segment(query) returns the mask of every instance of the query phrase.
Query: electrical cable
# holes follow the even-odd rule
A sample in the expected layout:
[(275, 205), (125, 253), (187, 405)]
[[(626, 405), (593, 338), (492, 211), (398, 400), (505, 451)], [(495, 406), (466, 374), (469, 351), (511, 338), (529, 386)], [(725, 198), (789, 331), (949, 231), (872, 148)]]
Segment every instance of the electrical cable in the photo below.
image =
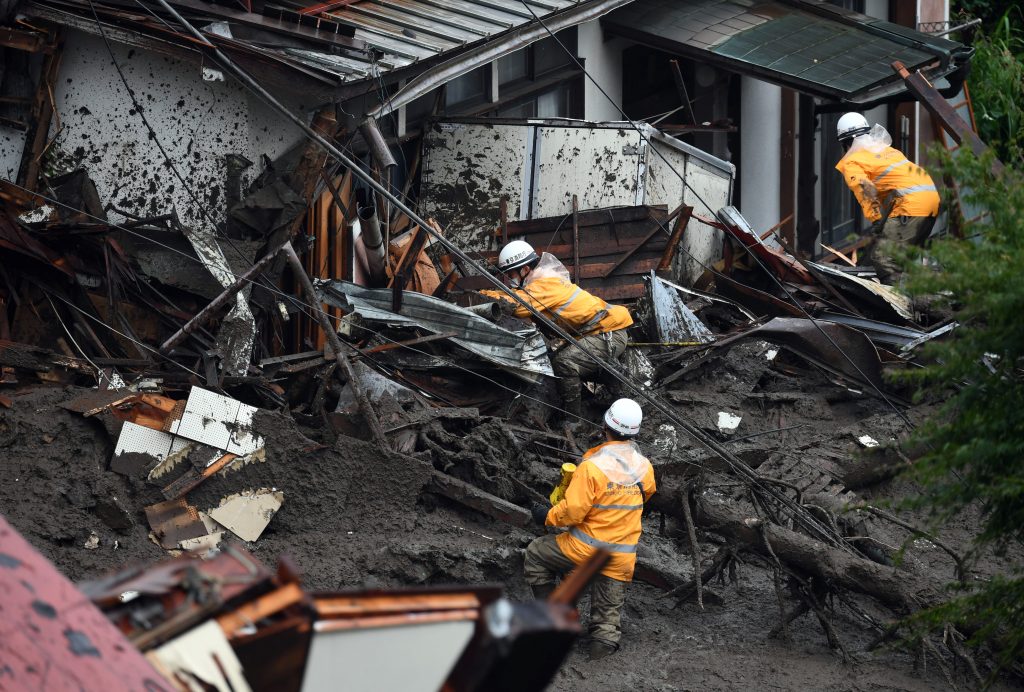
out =
[[(676, 169), (661, 151), (657, 149), (639, 127), (611, 97), (607, 92), (585, 68), (573, 53), (550, 29), (525, 0), (520, 0), (521, 4), (529, 11), (532, 16), (545, 30), (610, 103), (637, 132), (648, 148), (655, 152), (672, 172), (708, 211), (715, 215), (715, 211)], [(842, 349), (799, 302), (794, 297), (753, 251), (745, 247), (744, 248), (765, 273), (797, 308), (806, 316), (832, 347), (850, 363), (864, 381), (868, 383), (875, 392), (903, 421), (911, 430), (915, 427), (909, 419), (863, 372), (851, 356)], [(662, 225), (662, 230), (668, 234), (668, 230)]]
[[(529, 395), (461, 365), (453, 359), (418, 349), (400, 342), (379, 331), (363, 325), (352, 325), (404, 349), (440, 360), (457, 369), (484, 380), (504, 390), (535, 402), (563, 415), (572, 417), (588, 425), (601, 427), (589, 419), (567, 411), (544, 400)], [(49, 203), (74, 211), (78, 211), (85, 216), (159, 246), (201, 266), (206, 266), (201, 260), (195, 257), (121, 225), (106, 222), (101, 218), (75, 208), (41, 193), (32, 193)], [(126, 339), (199, 377), (201, 375), (163, 354), (119, 331), (109, 325), (90, 316), (94, 320)], [(282, 298), (294, 304), (311, 320), (317, 319), (313, 312), (317, 308), (298, 297), (279, 290), (274, 287), (276, 293)], [(61, 300), (77, 310), (86, 314), (79, 308), (57, 296)], [(76, 343), (85, 360), (89, 360), (84, 350)], [(32, 192), (14, 183), (10, 184), (26, 192)], [(335, 321), (340, 320), (327, 312), (328, 319)], [(255, 285), (254, 279), (247, 279), (250, 284)]]
[[(370, 188), (383, 195), (456, 257), (473, 266), (478, 265), (468, 254), (441, 234), (435, 231), (415, 212), (333, 143), (312, 128), (301, 118), (293, 113), (206, 38), (165, 0), (156, 1), (205, 48), (210, 52), (220, 65), (256, 92), (259, 97), (290, 120), (309, 138), (346, 166)], [(794, 518), (810, 531), (831, 544), (850, 550), (841, 536), (836, 534), (807, 510), (772, 485), (760, 482), (756, 473), (745, 465), (720, 444), (701, 431), (679, 417), (674, 410), (629, 377), (624, 375), (601, 358), (577, 344), (581, 351), (602, 370), (634, 392), (705, 447), (720, 457), (740, 475), (792, 512)], [(567, 332), (490, 274), (484, 272), (483, 277), (526, 309), (534, 318), (570, 343), (576, 343)]]

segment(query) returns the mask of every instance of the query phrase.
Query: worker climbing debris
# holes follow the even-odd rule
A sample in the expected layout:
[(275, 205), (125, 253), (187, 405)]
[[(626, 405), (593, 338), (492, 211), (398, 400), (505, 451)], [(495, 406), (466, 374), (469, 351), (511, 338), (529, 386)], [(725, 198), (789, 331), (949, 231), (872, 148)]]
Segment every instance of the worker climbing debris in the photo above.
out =
[[(517, 295), (547, 317), (556, 321), (577, 338), (576, 344), (566, 344), (552, 358), (552, 367), (558, 378), (558, 389), (566, 425), (572, 430), (577, 426), (582, 413), (582, 379), (599, 372), (595, 357), (616, 362), (625, 351), (628, 341), (627, 329), (634, 323), (627, 307), (607, 303), (572, 282), (568, 270), (557, 258), (546, 252), (538, 256), (534, 248), (526, 241), (511, 241), (500, 251), (497, 266), (509, 279)], [(497, 291), (487, 290), (481, 293), (511, 303), (509, 296)], [(525, 307), (516, 305), (514, 312), (518, 317), (528, 318), (531, 314)]]
[(885, 284), (899, 285), (903, 270), (894, 257), (901, 244), (923, 245), (931, 232), (939, 212), (940, 198), (933, 180), (925, 169), (909, 160), (903, 153), (892, 147), (890, 134), (878, 123), (872, 127), (862, 113), (850, 112), (842, 116), (837, 123), (837, 137), (846, 153), (835, 166), (859, 202), (864, 214), (872, 223), (871, 232), (875, 237), (871, 260), (879, 279)]
[(643, 416), (641, 408), (634, 400), (623, 398), (615, 401), (605, 412), (603, 420), (604, 442), (586, 452), (581, 463), (575, 470), (561, 500), (551, 508), (538, 503), (532, 509), (534, 520), (540, 525), (568, 529), (556, 535), (546, 535), (532, 541), (526, 551), (524, 573), (536, 600), (546, 599), (554, 589), (556, 576), (587, 560), (598, 549), (606, 549), (612, 557), (592, 584), (589, 655), (592, 661), (617, 652), (621, 637), (620, 620), (626, 594), (626, 586), (632, 579), (636, 562), (637, 545), (642, 531), (641, 519), (645, 503), (656, 491), (653, 467), (633, 440), (640, 431)]

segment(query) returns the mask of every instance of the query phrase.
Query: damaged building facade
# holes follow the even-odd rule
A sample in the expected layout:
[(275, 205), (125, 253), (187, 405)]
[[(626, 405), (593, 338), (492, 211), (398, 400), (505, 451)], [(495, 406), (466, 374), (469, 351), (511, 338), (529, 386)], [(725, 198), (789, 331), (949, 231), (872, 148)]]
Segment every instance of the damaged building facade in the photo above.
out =
[[(957, 113), (971, 50), (943, 37), (944, 3), (699, 0), (340, 0), (313, 5), (193, 0), (24, 0), (1, 5), (0, 31), (0, 450), (25, 499), (0, 509), (0, 567), (45, 573), (53, 601), (78, 608), (79, 620), (43, 622), (45, 660), (119, 651), (132, 680), (149, 680), (151, 689), (330, 689), (343, 668), (353, 689), (491, 690), (578, 689), (558, 671), (582, 632), (575, 604), (608, 555), (580, 565), (546, 602), (520, 603), (522, 550), (536, 532), (528, 506), (546, 502), (563, 462), (582, 456), (584, 442), (556, 425), (554, 352), (575, 340), (554, 320), (524, 321), (479, 291), (502, 285), (495, 266), (501, 246), (520, 238), (561, 261), (573, 282), (605, 301), (628, 305), (635, 323), (622, 361), (604, 363), (585, 388), (590, 421), (622, 386), (643, 402), (659, 492), (651, 506), (663, 527), (646, 532), (636, 566), (642, 604), (670, 627), (680, 604), (714, 605), (741, 563), (757, 565), (759, 588), (782, 601), (781, 574), (797, 583), (779, 631), (806, 613), (818, 615), (830, 649), (840, 649), (823, 602), (831, 592), (857, 599), (859, 636), (938, 597), (940, 578), (893, 566), (895, 531), (859, 491), (896, 473), (909, 397), (882, 377), (885, 370), (916, 367), (921, 345), (957, 329), (954, 320), (927, 317), (908, 296), (857, 264), (862, 220), (833, 175), (835, 115), (856, 108), (889, 127), (914, 162), (932, 137), (983, 147)], [(49, 618), (18, 590), (18, 618)], [(4, 588), (25, 590), (16, 573), (0, 570)]]

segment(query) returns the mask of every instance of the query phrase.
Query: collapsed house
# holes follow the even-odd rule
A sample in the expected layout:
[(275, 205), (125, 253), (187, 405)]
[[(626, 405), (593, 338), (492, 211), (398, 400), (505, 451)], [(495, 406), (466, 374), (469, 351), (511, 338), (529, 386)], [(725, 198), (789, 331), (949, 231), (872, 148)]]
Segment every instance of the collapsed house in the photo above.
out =
[[(737, 132), (709, 64), (801, 91), (799, 132), (814, 132), (815, 97), (824, 122), (830, 109), (921, 99), (953, 145), (977, 140), (925, 78), (951, 94), (960, 93), (969, 53), (962, 45), (811, 2), (429, 2), (369, 1), (297, 5), (27, 0), (2, 18), (4, 120), (0, 134), (0, 274), (0, 412), (15, 422), (37, 387), (66, 387), (46, 403), (68, 427), (98, 425), (109, 445), (87, 490), (66, 490), (70, 506), (97, 521), (86, 531), (60, 527), (41, 540), (92, 552), (121, 545), (208, 557), (176, 557), (174, 586), (122, 608), (143, 579), (126, 572), (82, 588), (142, 651), (161, 650), (160, 664), (222, 689), (241, 689), (237, 674), (188, 665), (189, 651), (231, 652), (252, 688), (279, 688), (281, 672), (262, 661), (278, 640), (309, 654), (293, 667), (319, 685), (395, 637), (414, 652), (431, 633), (373, 629), (428, 618), (460, 628), (437, 666), (418, 661), (424, 689), (497, 689), (494, 682), (465, 678), (466, 661), (526, 673), (515, 660), (558, 640), (537, 677), (510, 689), (540, 689), (551, 678), (579, 630), (565, 593), (554, 610), (524, 615), (522, 651), (512, 639), (481, 644), (501, 607), (493, 589), (426, 594), (410, 608), (397, 594), (303, 595), (287, 572), (252, 566), (239, 544), (255, 550), (310, 529), (289, 511), (317, 512), (314, 501), (335, 502), (336, 473), (310, 460), (368, 457), (368, 446), (344, 448), (352, 438), (371, 443), (403, 480), (397, 503), (409, 512), (470, 517), (508, 530), (507, 547), (480, 549), (471, 574), (429, 569), (422, 583), (506, 575), (530, 521), (525, 506), (545, 497), (559, 465), (579, 444), (549, 423), (553, 376), (545, 330), (511, 317), (476, 291), (493, 286), (497, 248), (521, 237), (560, 259), (578, 284), (608, 301), (629, 304), (639, 318), (619, 374), (650, 401), (652, 459), (666, 491), (654, 506), (664, 522), (688, 529), (689, 573), (674, 569), (675, 544), (663, 535), (638, 563), (637, 579), (686, 602), (717, 598), (706, 581), (735, 569), (740, 552), (801, 583), (785, 624), (814, 611), (833, 646), (819, 583), (873, 601), (865, 621), (877, 630), (889, 611), (910, 611), (938, 593), (933, 580), (915, 574), (909, 587), (864, 525), (874, 510), (856, 492), (899, 469), (903, 393), (885, 382), (883, 370), (913, 367), (921, 344), (956, 329), (954, 321), (926, 324), (898, 287), (883, 286), (856, 259), (862, 240), (828, 245), (816, 218), (814, 137), (803, 137), (784, 177), (755, 157), (756, 142)], [(604, 106), (587, 122), (596, 95), (564, 40), (605, 73), (668, 53), (692, 61), (668, 93), (675, 118), (655, 124), (623, 122)], [(167, 594), (233, 560), (259, 574), (245, 599), (222, 593), (208, 610), (176, 611), (167, 604), (202, 600), (203, 593)], [(825, 437), (800, 441), (812, 458), (762, 442), (808, 425), (821, 407), (837, 409), (845, 422)], [(694, 525), (732, 542), (703, 560)], [(347, 166), (289, 120), (297, 116), (356, 165)], [(314, 631), (376, 630), (363, 641), (308, 637)], [(701, 486), (705, 471), (744, 489), (726, 492)], [(376, 488), (383, 477), (345, 465), (343, 473)], [(778, 49), (808, 35), (818, 37), (806, 54)], [(255, 77), (271, 98), (237, 80), (234, 68)], [(613, 61), (596, 53), (590, 36), (606, 36)], [(787, 181), (788, 196), (762, 187), (773, 176)], [(397, 581), (423, 568), (409, 555)], [(607, 398), (615, 372), (590, 390)], [(838, 463), (855, 449), (866, 450), (856, 464)], [(2, 441), (13, 445), (21, 433), (12, 423)], [(850, 504), (864, 508), (853, 520), (841, 513)], [(667, 35), (668, 19), (691, 29)], [(459, 525), (487, 545), (494, 537)], [(866, 55), (844, 55), (859, 40)]]

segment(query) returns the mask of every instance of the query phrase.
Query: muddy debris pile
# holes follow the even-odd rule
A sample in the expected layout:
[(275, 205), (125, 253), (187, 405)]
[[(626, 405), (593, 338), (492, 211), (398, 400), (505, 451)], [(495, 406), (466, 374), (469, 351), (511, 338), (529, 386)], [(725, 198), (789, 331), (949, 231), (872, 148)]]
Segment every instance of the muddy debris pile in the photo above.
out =
[[(478, 648), (518, 616), (525, 632), (563, 642), (515, 689), (625, 687), (636, 670), (579, 667), (569, 644), (580, 631), (571, 607), (587, 582), (577, 580), (532, 621), (482, 584), (502, 584), (506, 598), (528, 600), (521, 570), (524, 547), (542, 531), (532, 523), (530, 506), (547, 502), (561, 467), (598, 442), (602, 411), (618, 396), (634, 396), (646, 409), (639, 444), (653, 462), (659, 490), (648, 504), (620, 657), (657, 661), (666, 676), (690, 673), (658, 646), (689, 627), (708, 642), (718, 622), (737, 646), (756, 648), (765, 661), (812, 649), (823, 671), (835, 660), (869, 661), (874, 671), (910, 662), (884, 649), (893, 619), (939, 602), (949, 581), (982, 577), (996, 562), (964, 567), (965, 536), (930, 536), (913, 515), (896, 515), (875, 500), (880, 488), (900, 492), (908, 422), (928, 413), (884, 377), (884, 371), (918, 366), (920, 345), (956, 329), (955, 322), (926, 325), (903, 294), (874, 280), (864, 268), (797, 259), (774, 233), (759, 238), (732, 206), (709, 220), (682, 206), (586, 210), (602, 240), (582, 254), (566, 217), (532, 220), (520, 230), (546, 237), (593, 294), (628, 304), (635, 319), (626, 353), (588, 379), (580, 427), (565, 429), (550, 357), (567, 345), (549, 320), (526, 321), (477, 290), (491, 285), (485, 265), (470, 266), (430, 245), (442, 230), (408, 226), (381, 254), (347, 248), (354, 271), (343, 279), (317, 271), (323, 248), (308, 247), (277, 226), (227, 239), (182, 226), (173, 215), (112, 224), (98, 208), (59, 214), (36, 196), (0, 184), (5, 282), (0, 345), (0, 497), (6, 519), (67, 577), (107, 586), (86, 590), (136, 646), (181, 672), (174, 643), (237, 655), (252, 689), (274, 689), (281, 679), (259, 662), (274, 647), (307, 651), (299, 678), (330, 674), (313, 664), (339, 645), (280, 632), (345, 631), (342, 589), (401, 601), (400, 586), (425, 589), (427, 610), (394, 606), (404, 627), (418, 616), (462, 623), (475, 651), (452, 643), (450, 666), (435, 681), (464, 680), (452, 689), (499, 689), (455, 674), (463, 654), (477, 662), (477, 672), (522, 668), (504, 644)], [(665, 226), (707, 225), (722, 233), (722, 260), (694, 282), (681, 283), (674, 241), (656, 234)], [(276, 573), (259, 566), (244, 599), (224, 593), (194, 613), (174, 606), (206, 598), (186, 583), (245, 567), (250, 557), (268, 564), (289, 556)], [(122, 608), (113, 596), (137, 591), (131, 566), (170, 557), (177, 595)], [(925, 653), (943, 667), (978, 668), (954, 634)], [(189, 271), (175, 272), (138, 238), (149, 234), (192, 259)], [(348, 188), (346, 195), (372, 237), (375, 201)], [(452, 583), (471, 605), (460, 609), (440, 595)], [(384, 617), (352, 606), (361, 618)], [(70, 181), (88, 191), (87, 175)]]

